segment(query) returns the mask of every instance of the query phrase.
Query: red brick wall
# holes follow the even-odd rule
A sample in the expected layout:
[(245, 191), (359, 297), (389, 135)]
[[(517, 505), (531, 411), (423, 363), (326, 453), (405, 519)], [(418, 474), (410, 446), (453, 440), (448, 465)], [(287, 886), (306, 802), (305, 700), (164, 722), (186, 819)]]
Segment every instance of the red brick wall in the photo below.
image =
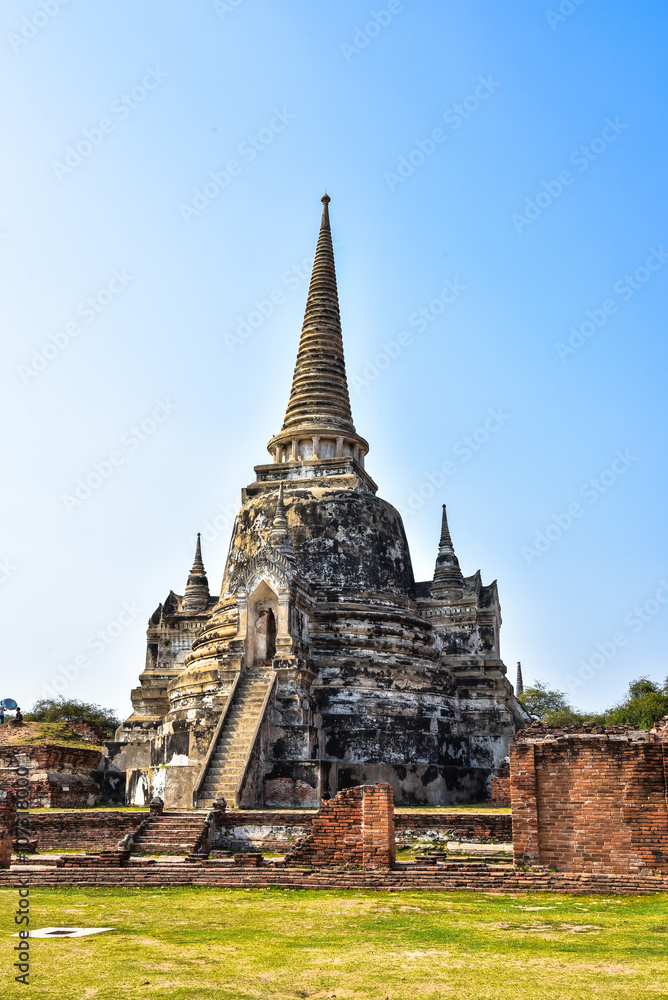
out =
[(78, 720), (66, 720), (67, 726), (80, 736), (82, 740), (100, 745), (109, 738), (103, 729), (96, 723), (80, 719)]
[(496, 775), (491, 776), (491, 801), (494, 806), (500, 806), (507, 807), (511, 804), (510, 781), (510, 769), (508, 761), (504, 760), (498, 769)]
[(8, 868), (10, 864), (12, 851), (12, 844), (16, 836), (16, 797), (11, 789), (0, 790), (0, 868)]
[(28, 745), (18, 746), (3, 744), (0, 748), (0, 758), (4, 763), (4, 767), (15, 767), (24, 761), (28, 760), (28, 767), (33, 761), (38, 770), (68, 773), (78, 773), (87, 774), (96, 769), (101, 757), (101, 751), (90, 748), (79, 748), (45, 744), (41, 745)]
[(650, 869), (668, 874), (668, 810), (666, 804), (666, 778), (668, 746), (658, 734), (640, 731), (598, 733), (549, 731), (537, 735), (528, 730), (511, 748), (511, 781), (514, 854), (516, 864), (524, 865), (540, 864), (561, 871), (583, 872), (634, 873)]
[(313, 820), (311, 833), (297, 844), (286, 856), (286, 864), (314, 866), (352, 864), (370, 867), (390, 867), (395, 861), (394, 807), (392, 786), (388, 783), (379, 783), (375, 785), (364, 785), (340, 791), (334, 798), (324, 803)]
[[(101, 850), (113, 847), (126, 833), (135, 828), (147, 813), (87, 809), (79, 811), (74, 809), (63, 812), (30, 813), (31, 836), (38, 836), (41, 847), (65, 849)], [(395, 813), (394, 821), (397, 839), (402, 842), (412, 842), (417, 835), (436, 830), (451, 839), (462, 837), (466, 839), (510, 841), (512, 837), (511, 816), (507, 814), (435, 813), (402, 813)], [(299, 835), (309, 830), (316, 815), (315, 811), (289, 810), (236, 810), (225, 813), (223, 825), (226, 829), (221, 838), (232, 837), (235, 827), (241, 840), (248, 838), (253, 847), (267, 850), (282, 851), (291, 846), (284, 837)], [(258, 827), (269, 831), (272, 826), (283, 830), (281, 837), (274, 840), (258, 837)], [(31, 802), (34, 789), (31, 781)]]
[(32, 775), (30, 779), (30, 808), (79, 808), (95, 806), (99, 804), (101, 800), (100, 788), (93, 779), (84, 774), (74, 773), (51, 772), (45, 777)]
[(127, 832), (134, 831), (148, 814), (148, 810), (127, 812), (108, 810), (87, 810), (45, 813), (30, 813), (30, 836), (37, 838), (37, 849), (75, 849), (97, 851), (114, 848)]
[(395, 830), (398, 841), (409, 842), (416, 836), (433, 830), (446, 839), (459, 840), (485, 841), (492, 840), (510, 842), (512, 838), (512, 819), (510, 814), (494, 813), (450, 812), (424, 813), (416, 812), (395, 812)]

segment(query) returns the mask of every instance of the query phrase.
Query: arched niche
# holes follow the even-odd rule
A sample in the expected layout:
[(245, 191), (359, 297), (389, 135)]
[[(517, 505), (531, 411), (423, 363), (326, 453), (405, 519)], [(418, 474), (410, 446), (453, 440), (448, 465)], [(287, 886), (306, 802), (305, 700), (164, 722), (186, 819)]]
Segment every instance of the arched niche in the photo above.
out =
[(278, 599), (276, 594), (268, 584), (263, 580), (248, 598), (248, 605), (246, 646), (246, 665), (251, 666), (263, 664), (270, 664), (276, 653), (276, 641), (278, 614)]

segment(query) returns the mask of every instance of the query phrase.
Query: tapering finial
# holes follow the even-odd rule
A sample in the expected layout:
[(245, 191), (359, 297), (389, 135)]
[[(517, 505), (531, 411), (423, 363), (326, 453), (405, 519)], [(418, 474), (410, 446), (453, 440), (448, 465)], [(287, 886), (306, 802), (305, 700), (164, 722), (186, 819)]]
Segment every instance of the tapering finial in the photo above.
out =
[(321, 201), (323, 204), (323, 208), (321, 222), (321, 230), (323, 229), (330, 230), (330, 224), (328, 208), (331, 199), (327, 193), (322, 196)]
[(449, 530), (445, 503), (443, 505), (441, 531), (438, 553), (433, 580), (433, 587), (439, 590), (453, 590), (460, 594), (463, 588), (464, 580), (453, 545)]
[(275, 548), (281, 549), (285, 552), (292, 550), (292, 544), (288, 530), (288, 520), (286, 507), (284, 502), (283, 483), (281, 480), (279, 488), (276, 510), (269, 535), (269, 542)]
[(206, 608), (209, 600), (209, 587), (201, 551), (201, 536), (198, 531), (194, 560), (185, 590), (182, 607), (183, 611), (197, 612)]
[(448, 526), (446, 509), (446, 505), (442, 504), (442, 517), (441, 534), (439, 544), (439, 548), (448, 545), (452, 548), (452, 542)]
[(201, 549), (201, 534), (199, 531), (197, 534), (197, 538), (195, 556), (193, 566), (193, 570), (201, 568), (202, 571), (204, 571)]
[(521, 663), (520, 661), (517, 661), (517, 670), (515, 690), (515, 696), (518, 697), (523, 694), (524, 690)]
[(322, 197), (322, 215), (290, 395), (281, 431), (269, 441), (268, 448), (276, 464), (299, 463), (304, 468), (307, 463), (323, 463), (332, 457), (352, 459), (362, 468), (369, 444), (357, 434), (353, 423), (345, 365), (332, 237), (328, 209), (331, 198), (326, 192)]
[(273, 524), (274, 528), (281, 527), (279, 528), (287, 530), (288, 521), (287, 520), (287, 513), (284, 501), (283, 484), (281, 480), (279, 487), (279, 491), (276, 511)]

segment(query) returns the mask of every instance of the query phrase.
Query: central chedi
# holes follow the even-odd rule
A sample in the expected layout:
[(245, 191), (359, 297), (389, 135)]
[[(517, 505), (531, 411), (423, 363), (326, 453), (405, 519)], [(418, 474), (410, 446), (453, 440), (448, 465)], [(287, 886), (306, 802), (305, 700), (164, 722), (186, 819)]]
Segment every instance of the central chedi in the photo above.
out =
[(116, 734), (127, 746), (129, 801), (141, 803), (157, 792), (168, 806), (208, 807), (219, 796), (238, 807), (315, 806), (344, 787), (390, 781), (398, 804), (445, 804), (486, 799), (490, 776), (506, 756), (511, 739), (526, 717), (515, 697), (499, 653), (500, 609), (496, 583), (484, 587), (479, 573), (464, 578), (454, 551), (444, 511), (433, 580), (416, 583), (400, 513), (376, 495), (377, 487), (364, 468), (369, 443), (355, 431), (348, 392), (328, 206), (331, 199), (326, 195), (289, 402), (281, 431), (268, 442), (272, 463), (255, 467), (256, 480), (242, 491), (242, 505), (235, 522), (219, 599), (210, 596), (199, 544), (183, 598), (172, 592), (149, 621), (146, 669), (132, 695), (134, 712)]

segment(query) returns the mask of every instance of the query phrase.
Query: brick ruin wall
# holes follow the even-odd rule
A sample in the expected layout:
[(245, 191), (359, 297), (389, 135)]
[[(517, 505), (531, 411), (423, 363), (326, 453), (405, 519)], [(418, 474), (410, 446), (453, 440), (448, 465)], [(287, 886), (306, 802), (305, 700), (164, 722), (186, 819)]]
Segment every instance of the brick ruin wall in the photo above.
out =
[(650, 870), (668, 874), (668, 810), (666, 805), (668, 758), (667, 733), (622, 728), (594, 731), (538, 730), (533, 727), (519, 734), (510, 752), (514, 858), (517, 865), (542, 865), (563, 872), (641, 873)]
[(97, 745), (101, 745), (110, 738), (105, 732), (97, 723), (82, 719), (75, 720), (66, 720), (67, 726), (80, 737), (83, 741), (92, 743)]
[(48, 813), (30, 813), (30, 835), (37, 839), (37, 849), (97, 851), (114, 849), (119, 841), (129, 832), (136, 830), (142, 820), (148, 816), (148, 810), (126, 811), (88, 809), (84, 811), (77, 810)]
[(511, 803), (510, 776), (510, 766), (508, 761), (503, 761), (498, 769), (496, 775), (491, 776), (491, 804), (498, 807), (509, 807)]
[(324, 866), (348, 864), (367, 867), (390, 867), (395, 861), (394, 803), (392, 785), (384, 782), (373, 785), (363, 785), (341, 791), (332, 799), (323, 803), (313, 820), (310, 834), (294, 846), (286, 856), (286, 865)]
[[(148, 810), (126, 812), (112, 810), (75, 809), (30, 814), (31, 836), (38, 838), (38, 849), (87, 850), (98, 851), (112, 848), (148, 814)], [(233, 810), (224, 815), (224, 828), (220, 831), (215, 847), (236, 851), (262, 850), (281, 853), (310, 833), (315, 812), (303, 810)], [(507, 814), (483, 813), (412, 813), (395, 812), (394, 820), (397, 846), (409, 845), (416, 841), (445, 842), (449, 840), (510, 842), (512, 838), (511, 816)]]
[(21, 745), (1, 744), (0, 749), (0, 787), (6, 787), (13, 779), (16, 767), (27, 767), (30, 772), (30, 803), (33, 808), (66, 808), (89, 807), (99, 804), (101, 797), (100, 784), (91, 777), (98, 769), (102, 755), (99, 749), (63, 746), (55, 744)]
[(11, 860), (12, 846), (15, 839), (17, 830), (16, 825), (17, 821), (16, 796), (11, 789), (0, 790), (0, 868), (9, 868)]
[(52, 744), (15, 746), (5, 744), (0, 747), (0, 768), (10, 768), (20, 766), (34, 766), (36, 770), (88, 775), (97, 768), (101, 755), (101, 750), (91, 748), (69, 747)]

